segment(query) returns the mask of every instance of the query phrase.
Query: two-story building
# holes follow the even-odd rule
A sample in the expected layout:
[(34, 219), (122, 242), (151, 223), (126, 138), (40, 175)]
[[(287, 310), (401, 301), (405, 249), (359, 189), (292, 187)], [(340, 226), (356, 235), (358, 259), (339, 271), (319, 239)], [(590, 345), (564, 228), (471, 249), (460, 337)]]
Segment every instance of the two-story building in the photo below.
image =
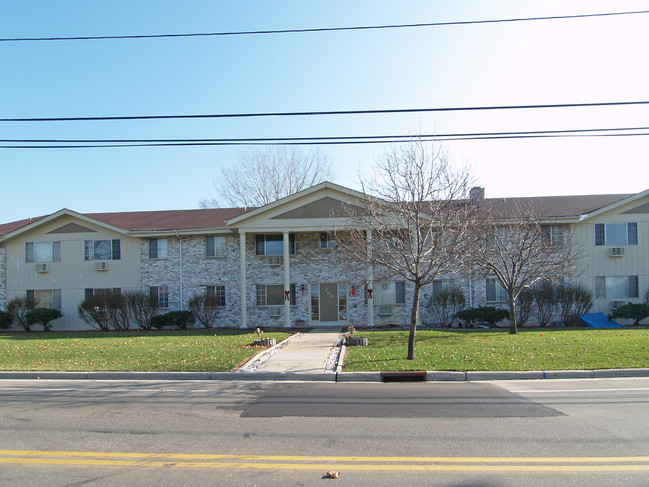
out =
[[(218, 320), (219, 326), (252, 327), (263, 325), (358, 325), (408, 324), (412, 286), (402, 278), (374, 281), (375, 271), (362, 263), (352, 262), (337, 248), (331, 232), (345, 226), (345, 207), (364, 197), (361, 193), (335, 184), (323, 183), (256, 209), (213, 209), (82, 214), (65, 209), (49, 215), (0, 225), (0, 310), (15, 296), (32, 296), (38, 305), (60, 309), (64, 316), (52, 324), (57, 331), (90, 328), (76, 313), (83, 298), (98, 291), (142, 290), (154, 298), (162, 310), (186, 309), (188, 300), (197, 293), (213, 294), (221, 310)], [(557, 245), (569, 231), (586, 251), (576, 277), (593, 290), (596, 297), (594, 311), (607, 312), (620, 301), (641, 302), (649, 284), (649, 190), (638, 194), (499, 199), (484, 200), (506, 214), (508, 208), (515, 209), (522, 201), (536, 206)], [(504, 305), (505, 297), (494, 279), (455, 277), (454, 282), (464, 289), (469, 305)], [(436, 284), (449, 282), (443, 277), (424, 291), (424, 307)]]

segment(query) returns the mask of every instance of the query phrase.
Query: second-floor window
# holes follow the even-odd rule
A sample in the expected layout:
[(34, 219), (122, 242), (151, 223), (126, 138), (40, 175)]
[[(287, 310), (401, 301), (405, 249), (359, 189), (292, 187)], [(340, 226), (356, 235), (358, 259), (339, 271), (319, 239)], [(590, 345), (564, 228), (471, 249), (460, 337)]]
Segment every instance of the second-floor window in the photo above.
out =
[(599, 246), (604, 245), (638, 245), (638, 236), (637, 223), (602, 223), (600, 224), (595, 224), (595, 245)]
[(154, 259), (166, 259), (168, 256), (168, 238), (153, 238), (149, 240), (149, 258)]
[(207, 236), (205, 240), (206, 248), (206, 257), (225, 257), (225, 236)]
[(85, 251), (84, 256), (85, 260), (117, 260), (121, 259), (121, 241), (118, 239), (111, 240), (107, 239), (105, 240), (85, 240), (84, 245)]
[(26, 262), (35, 262), (40, 263), (57, 262), (61, 262), (61, 243), (60, 241), (53, 242), (26, 242)]
[[(283, 234), (256, 234), (256, 255), (275, 255), (273, 256), (283, 255)], [(295, 254), (295, 234), (289, 234), (289, 254)]]

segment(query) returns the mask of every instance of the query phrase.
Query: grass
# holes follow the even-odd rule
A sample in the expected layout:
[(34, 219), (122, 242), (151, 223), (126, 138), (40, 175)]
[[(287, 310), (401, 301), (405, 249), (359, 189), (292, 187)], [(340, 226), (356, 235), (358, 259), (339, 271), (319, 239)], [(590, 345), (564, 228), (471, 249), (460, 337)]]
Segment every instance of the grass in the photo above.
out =
[(474, 331), (426, 330), (418, 331), (415, 349), (416, 361), (406, 360), (408, 331), (357, 331), (356, 336), (368, 336), (370, 346), (366, 347), (350, 347), (345, 367), (345, 371), (366, 371), (433, 370), (457, 371), (510, 370), (515, 371), (576, 369), (580, 370), (649, 367), (649, 329), (541, 329), (523, 330), (516, 335), (510, 335), (507, 330)]
[[(10, 371), (232, 371), (262, 349), (250, 346), (257, 334), (247, 330), (204, 330), (165, 331), (95, 332), (0, 333), (0, 370)], [(288, 333), (270, 333), (264, 333), (264, 338), (276, 338), (278, 344)]]

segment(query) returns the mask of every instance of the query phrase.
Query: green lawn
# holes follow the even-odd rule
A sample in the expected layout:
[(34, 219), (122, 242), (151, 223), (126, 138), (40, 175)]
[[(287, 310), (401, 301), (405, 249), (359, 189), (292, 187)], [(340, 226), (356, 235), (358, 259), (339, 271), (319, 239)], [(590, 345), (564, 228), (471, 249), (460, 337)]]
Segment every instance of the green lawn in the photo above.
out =
[(634, 368), (649, 367), (649, 329), (642, 328), (636, 329), (536, 329), (520, 331), (518, 335), (510, 335), (507, 330), (460, 330), (418, 330), (415, 351), (417, 361), (406, 361), (408, 331), (357, 331), (354, 336), (368, 336), (369, 347), (350, 347), (345, 367), (345, 371), (366, 371), (433, 370), (454, 371), (508, 370), (522, 371), (537, 370)]
[[(249, 346), (256, 337), (256, 333), (246, 330), (203, 330), (165, 331), (30, 333), (0, 333), (0, 370), (43, 371), (232, 371), (262, 349)], [(285, 333), (264, 333), (264, 338), (276, 338), (278, 343), (289, 335)]]

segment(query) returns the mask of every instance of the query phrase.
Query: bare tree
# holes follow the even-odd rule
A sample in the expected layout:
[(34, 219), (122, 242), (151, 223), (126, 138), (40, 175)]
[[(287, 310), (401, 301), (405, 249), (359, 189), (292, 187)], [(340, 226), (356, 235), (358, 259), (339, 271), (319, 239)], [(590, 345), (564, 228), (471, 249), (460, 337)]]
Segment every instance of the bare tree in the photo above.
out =
[(306, 151), (294, 146), (272, 146), (264, 149), (257, 148), (243, 154), (235, 168), (224, 168), (220, 178), (214, 185), (216, 197), (202, 199), (199, 204), (203, 208), (220, 207), (224, 201), (228, 206), (241, 207), (260, 207), (309, 187), (334, 178), (334, 173), (328, 156), (316, 149), (310, 151)]
[(537, 209), (531, 205), (525, 206), (513, 204), (507, 212), (499, 211), (486, 200), (480, 205), (480, 209), (472, 225), (470, 251), (467, 253), (465, 263), (480, 274), (494, 277), (507, 294), (510, 319), (510, 333), (517, 334), (516, 303), (521, 293), (535, 284), (542, 281), (556, 283), (571, 275), (575, 269), (576, 250), (567, 236), (562, 243), (552, 242), (542, 225)]
[(469, 219), (464, 214), (470, 206), (462, 203), (471, 182), (467, 169), (455, 171), (441, 147), (418, 140), (412, 143), (392, 147), (373, 167), (374, 178), (368, 181), (361, 180), (363, 198), (349, 205), (348, 212), (350, 219), (345, 231), (335, 232), (340, 248), (350, 256), (350, 261), (363, 262), (372, 267), (375, 279), (399, 276), (413, 284), (413, 291), (407, 359), (415, 360), (415, 336), (419, 320), (420, 294), (422, 287), (431, 283), (439, 274), (452, 274), (463, 242), (464, 224)]

